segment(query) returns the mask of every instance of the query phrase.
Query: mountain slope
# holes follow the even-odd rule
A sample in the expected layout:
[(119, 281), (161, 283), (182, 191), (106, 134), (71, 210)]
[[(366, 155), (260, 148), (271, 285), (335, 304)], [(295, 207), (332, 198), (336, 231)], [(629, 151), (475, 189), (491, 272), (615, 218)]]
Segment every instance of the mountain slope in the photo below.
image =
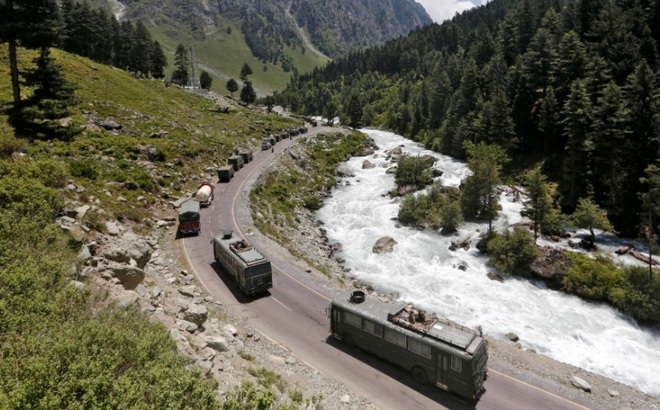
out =
[[(303, 73), (351, 50), (377, 44), (406, 34), (416, 27), (433, 23), (419, 3), (409, 0), (327, 0), (280, 2), (269, 0), (137, 0), (95, 0), (104, 2), (106, 8), (122, 18), (143, 20), (171, 58), (177, 45), (194, 46), (196, 61), (211, 73), (220, 73), (215, 89), (222, 92), (227, 78), (238, 78), (241, 65), (248, 62), (255, 73), (251, 78), (261, 95), (284, 88), (295, 72)], [(308, 42), (301, 33), (309, 37)], [(173, 69), (170, 63), (169, 72)]]

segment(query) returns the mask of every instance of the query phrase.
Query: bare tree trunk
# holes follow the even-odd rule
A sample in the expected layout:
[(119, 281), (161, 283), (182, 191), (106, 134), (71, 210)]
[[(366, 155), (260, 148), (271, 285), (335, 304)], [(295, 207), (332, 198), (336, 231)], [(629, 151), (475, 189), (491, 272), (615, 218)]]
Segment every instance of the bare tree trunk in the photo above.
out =
[(17, 66), (17, 62), (16, 43), (15, 39), (10, 39), (8, 43), (10, 66), (10, 72), (13, 94), (14, 103), (14, 107), (18, 107), (20, 103), (20, 90), (19, 75)]

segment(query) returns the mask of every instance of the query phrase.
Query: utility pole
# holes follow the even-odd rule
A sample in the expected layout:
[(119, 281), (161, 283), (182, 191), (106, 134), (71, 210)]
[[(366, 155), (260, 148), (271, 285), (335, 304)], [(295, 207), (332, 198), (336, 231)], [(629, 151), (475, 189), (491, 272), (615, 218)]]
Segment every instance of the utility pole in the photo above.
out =
[(195, 79), (194, 60), (194, 47), (192, 44), (190, 47), (190, 53), (191, 73), (191, 85), (194, 90), (195, 87)]

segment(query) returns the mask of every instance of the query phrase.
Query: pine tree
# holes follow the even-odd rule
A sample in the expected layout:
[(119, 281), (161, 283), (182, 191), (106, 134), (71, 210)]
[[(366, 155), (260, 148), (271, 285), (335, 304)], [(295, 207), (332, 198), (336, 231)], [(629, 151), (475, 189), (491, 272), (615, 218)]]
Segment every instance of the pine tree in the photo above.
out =
[(560, 191), (562, 195), (562, 204), (569, 207), (573, 207), (577, 204), (578, 198), (592, 196), (591, 173), (589, 169), (589, 161), (587, 153), (589, 148), (588, 135), (591, 129), (592, 115), (592, 108), (590, 99), (587, 93), (585, 82), (577, 79), (571, 87), (571, 93), (563, 108), (563, 134), (567, 141), (565, 149), (562, 171), (563, 175)]
[(348, 113), (349, 123), (348, 125), (354, 129), (359, 128), (362, 124), (361, 125), (363, 114), (363, 107), (359, 97), (355, 93), (351, 97), (348, 107)]
[(31, 49), (39, 49), (51, 47), (56, 44), (59, 40), (63, 25), (59, 12), (59, 7), (56, 0), (5, 0), (0, 10), (0, 43), (7, 42), (8, 48), (10, 69), (14, 106), (19, 106), (21, 99), (19, 76), (16, 48), (20, 46)]
[(244, 63), (241, 68), (240, 73), (240, 77), (239, 77), (244, 83), (247, 82), (248, 76), (252, 74), (253, 74), (253, 72), (250, 66), (246, 63)]
[(231, 97), (233, 98), (233, 93), (239, 90), (239, 87), (237, 82), (232, 78), (227, 81), (226, 86), (227, 90), (231, 93)]
[(535, 243), (544, 222), (552, 211), (552, 199), (550, 195), (550, 190), (546, 178), (541, 172), (540, 167), (536, 167), (527, 173), (526, 177), (527, 199), (524, 204), (524, 213), (532, 220)]
[(629, 128), (629, 111), (624, 102), (621, 90), (614, 82), (610, 82), (605, 88), (594, 110), (593, 120), (593, 130), (589, 135), (595, 194), (595, 200), (599, 203), (605, 204), (608, 213), (614, 217), (623, 212), (623, 188), (629, 167), (624, 160), (629, 149), (628, 137), (630, 133)]
[(10, 120), (19, 133), (38, 139), (51, 139), (56, 138), (67, 139), (73, 136), (72, 131), (61, 126), (57, 120), (69, 115), (69, 107), (75, 103), (74, 87), (65, 80), (60, 68), (50, 56), (49, 48), (42, 48), (40, 54), (35, 60), (36, 68), (29, 71), (24, 78), (27, 86), (35, 87), (32, 96), (20, 104), (17, 110), (12, 113)]
[(203, 89), (210, 90), (212, 83), (212, 79), (211, 75), (207, 72), (203, 70), (200, 74), (199, 83), (200, 81), (200, 87)]
[(599, 229), (605, 231), (611, 230), (612, 226), (607, 217), (607, 213), (590, 198), (580, 198), (577, 206), (571, 217), (577, 227), (587, 229), (590, 231), (590, 236), (588, 240), (590, 244), (590, 248), (594, 248), (595, 238), (595, 234), (594, 229)]
[(657, 114), (660, 110), (660, 92), (656, 75), (645, 61), (641, 61), (627, 81), (624, 87), (624, 99), (630, 115), (630, 137), (628, 141), (628, 149), (624, 160), (627, 168), (627, 177), (622, 196), (624, 201), (623, 206), (626, 210), (616, 221), (618, 226), (624, 226), (626, 234), (633, 235), (637, 234), (636, 226), (638, 222), (638, 216), (641, 211), (641, 205), (636, 195), (643, 190), (640, 179), (645, 177), (645, 168), (653, 163), (660, 155), (660, 118)]
[(558, 102), (562, 105), (570, 92), (571, 86), (574, 81), (586, 77), (588, 70), (588, 60), (586, 48), (580, 39), (577, 33), (570, 31), (563, 35), (557, 49), (556, 57), (552, 62), (552, 69), (550, 74), (554, 80), (553, 84)]
[(150, 33), (142, 21), (138, 20), (133, 31), (133, 35), (130, 41), (131, 47), (129, 53), (129, 70), (145, 76), (149, 75), (150, 69), (152, 65), (151, 59), (152, 55), (153, 45)]
[(174, 64), (175, 68), (172, 75), (172, 82), (180, 86), (186, 86), (188, 83), (188, 66), (189, 66), (187, 50), (183, 44), (179, 44), (176, 49), (175, 52)]
[(159, 42), (156, 39), (153, 43), (150, 54), (151, 54), (149, 71), (154, 78), (159, 78), (159, 79), (164, 77), (164, 69), (168, 64), (167, 58)]
[(461, 191), (461, 208), (465, 216), (483, 219), (488, 221), (488, 238), (492, 231), (492, 221), (498, 216), (499, 203), (497, 187), (501, 182), (500, 178), (501, 168), (509, 159), (503, 150), (496, 145), (488, 145), (482, 142), (476, 144), (468, 141), (464, 144), (468, 159), (468, 167), (473, 173), (466, 181)]
[(250, 81), (245, 81), (243, 87), (241, 91), (240, 98), (241, 101), (247, 104), (250, 104), (256, 101), (256, 93)]

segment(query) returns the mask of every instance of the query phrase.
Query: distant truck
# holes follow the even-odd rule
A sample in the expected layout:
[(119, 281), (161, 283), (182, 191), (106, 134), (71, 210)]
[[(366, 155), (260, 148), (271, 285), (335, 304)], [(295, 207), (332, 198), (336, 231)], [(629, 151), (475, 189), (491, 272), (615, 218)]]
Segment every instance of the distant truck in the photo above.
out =
[(212, 183), (208, 182), (203, 182), (198, 188), (195, 195), (195, 200), (200, 203), (201, 206), (210, 206), (213, 200), (214, 196), (214, 187)]
[(253, 160), (253, 152), (250, 150), (239, 151), (239, 155), (243, 157), (243, 161), (245, 165)]
[(240, 155), (232, 155), (232, 156), (228, 158), (228, 164), (232, 165), (233, 166), (235, 171), (239, 171), (244, 165), (243, 157)]
[(218, 168), (217, 171), (219, 182), (230, 182), (230, 180), (234, 177), (234, 173), (235, 173), (233, 165), (226, 165)]
[(272, 143), (271, 145), (270, 139), (264, 139), (261, 144), (261, 149), (263, 150), (267, 150), (271, 149)]
[(198, 235), (201, 231), (200, 214), (200, 202), (193, 200), (189, 200), (183, 203), (182, 203), (179, 209), (179, 223), (177, 233), (181, 235), (194, 234)]

